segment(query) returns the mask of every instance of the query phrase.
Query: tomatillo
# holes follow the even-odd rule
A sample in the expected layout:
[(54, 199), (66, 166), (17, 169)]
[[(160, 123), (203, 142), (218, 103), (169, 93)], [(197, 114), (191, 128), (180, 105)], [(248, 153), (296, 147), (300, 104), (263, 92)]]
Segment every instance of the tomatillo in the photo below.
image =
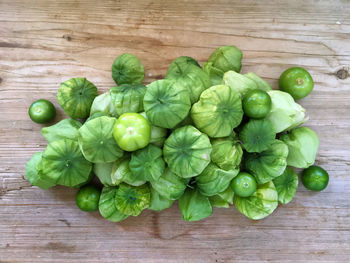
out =
[(83, 211), (89, 212), (98, 210), (99, 200), (101, 191), (95, 186), (91, 185), (87, 185), (80, 188), (76, 195), (76, 203), (79, 208)]
[(40, 124), (47, 123), (51, 121), (55, 118), (56, 114), (56, 110), (54, 105), (49, 101), (44, 99), (40, 99), (34, 102), (33, 102), (29, 108), (28, 113), (32, 121), (33, 121)]
[(327, 172), (322, 168), (318, 166), (310, 166), (302, 172), (302, 182), (305, 187), (310, 190), (316, 191), (320, 191), (324, 190), (327, 186), (329, 181), (329, 176)]
[(113, 135), (120, 148), (126, 151), (134, 151), (143, 148), (149, 144), (151, 136), (151, 128), (149, 123), (145, 117), (140, 114), (136, 113), (125, 113), (120, 116), (116, 122), (113, 128)]
[(231, 181), (231, 186), (235, 194), (236, 195), (240, 197), (248, 197), (250, 196), (256, 191), (257, 185), (255, 178), (250, 174), (245, 172), (241, 172)]
[(280, 77), (279, 82), (279, 89), (283, 91), (288, 93), (296, 100), (303, 98), (310, 94), (313, 89), (314, 85), (313, 79), (312, 78), (308, 71), (303, 68), (299, 67), (292, 67), (283, 72)]
[(271, 108), (271, 99), (268, 93), (262, 90), (259, 90), (255, 89), (257, 90), (252, 90), (250, 91), (244, 96), (243, 101), (243, 109), (245, 114), (249, 117), (258, 119), (264, 117), (270, 112)]

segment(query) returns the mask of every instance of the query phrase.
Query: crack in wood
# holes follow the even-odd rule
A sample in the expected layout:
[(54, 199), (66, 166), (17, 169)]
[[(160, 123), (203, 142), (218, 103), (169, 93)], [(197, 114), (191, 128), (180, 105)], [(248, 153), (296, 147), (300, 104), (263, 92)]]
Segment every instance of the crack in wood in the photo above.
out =
[(41, 248), (45, 250), (56, 251), (66, 253), (70, 253), (74, 251), (75, 251), (76, 246), (74, 245), (67, 245), (61, 242), (50, 242), (48, 243)]
[(151, 232), (153, 237), (156, 238), (162, 239), (160, 226), (159, 225), (159, 218), (157, 213), (155, 211), (152, 215), (152, 232)]
[(0, 42), (0, 47), (7, 48), (31, 48), (31, 46), (29, 45), (20, 44), (16, 43)]
[(72, 41), (72, 37), (69, 35), (65, 34), (64, 36), (63, 34), (63, 38), (67, 40), (68, 41)]
[(29, 185), (31, 186), (21, 186), (17, 188), (11, 189), (4, 188), (0, 187), (0, 197), (4, 196), (5, 195), (10, 192), (16, 191), (20, 191), (24, 189), (30, 188), (33, 186)]
[(71, 224), (68, 220), (64, 219), (58, 219), (58, 221), (62, 222), (68, 226), (69, 228), (71, 225)]

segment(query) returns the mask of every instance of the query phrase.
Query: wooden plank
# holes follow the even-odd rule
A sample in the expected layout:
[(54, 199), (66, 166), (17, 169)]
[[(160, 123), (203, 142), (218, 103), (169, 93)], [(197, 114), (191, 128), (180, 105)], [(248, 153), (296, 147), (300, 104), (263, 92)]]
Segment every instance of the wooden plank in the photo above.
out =
[[(350, 260), (350, 176), (350, 91), (349, 87), (350, 49), (350, 3), (344, 0), (330, 1), (231, 1), (227, 0), (213, 1), (153, 1), (149, 0), (129, 1), (32, 1), (2, 0), (0, 4), (0, 224), (0, 262), (133, 262), (138, 261), (165, 262), (293, 261), (313, 261), (346, 262)], [(97, 85), (101, 93), (114, 85), (110, 70), (114, 57), (126, 51), (140, 57), (146, 67), (146, 83), (163, 77), (170, 62), (177, 56), (189, 54), (203, 63), (217, 46), (236, 44), (244, 53), (243, 72), (254, 71), (276, 88), (278, 77), (284, 69), (294, 65), (306, 67), (315, 79), (315, 89), (311, 95), (299, 102), (307, 109), (310, 119), (308, 125), (318, 132), (321, 142), (317, 163), (327, 169), (331, 175), (330, 184), (322, 193), (313, 193), (300, 186), (295, 198), (290, 204), (280, 207), (269, 218), (256, 222), (245, 218), (234, 209), (216, 209), (211, 217), (203, 221), (190, 223), (182, 221), (177, 205), (160, 213), (145, 211), (141, 216), (116, 224), (103, 220), (97, 213), (87, 214), (77, 210), (74, 201), (75, 190), (58, 187), (45, 191), (32, 187), (24, 178), (24, 165), (33, 153), (45, 149), (46, 143), (40, 133), (41, 126), (29, 121), (27, 110), (32, 101), (40, 97), (54, 101), (59, 83), (71, 77), (84, 76)], [(59, 108), (56, 121), (66, 116)]]

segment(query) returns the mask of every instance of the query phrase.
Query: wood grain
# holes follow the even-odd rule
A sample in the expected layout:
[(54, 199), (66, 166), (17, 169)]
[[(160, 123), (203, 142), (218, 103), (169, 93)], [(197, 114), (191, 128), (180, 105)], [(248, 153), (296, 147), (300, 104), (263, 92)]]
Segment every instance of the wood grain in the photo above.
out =
[[(0, 5), (0, 224), (0, 262), (226, 262), (253, 261), (350, 262), (350, 120), (350, 2), (346, 0), (246, 1), (221, 0), (217, 1), (153, 1), (149, 0), (131, 1), (120, 0), (110, 1), (33, 1), (1, 0)], [(24, 165), (33, 153), (45, 149), (46, 143), (40, 132), (42, 126), (32, 123), (27, 115), (27, 110), (32, 101), (38, 98), (45, 98), (54, 101), (59, 84), (68, 78), (84, 76), (96, 84), (101, 93), (113, 86), (110, 69), (114, 58), (125, 51), (139, 56), (146, 67), (146, 83), (163, 77), (171, 60), (180, 55), (190, 55), (203, 62), (216, 47), (233, 43), (244, 52), (243, 72), (254, 71), (275, 87), (279, 76), (284, 69), (296, 65), (307, 67), (316, 82), (312, 95), (300, 101), (310, 116), (309, 126), (318, 132), (321, 142), (317, 162), (330, 172), (330, 184), (324, 192), (313, 193), (300, 186), (295, 198), (290, 204), (280, 207), (269, 217), (258, 222), (245, 218), (234, 209), (216, 209), (211, 217), (203, 221), (191, 223), (182, 221), (177, 205), (160, 213), (145, 211), (141, 216), (116, 224), (105, 221), (97, 213), (87, 214), (77, 210), (74, 201), (75, 190), (58, 187), (44, 192), (24, 181)], [(66, 116), (60, 109), (56, 121)]]

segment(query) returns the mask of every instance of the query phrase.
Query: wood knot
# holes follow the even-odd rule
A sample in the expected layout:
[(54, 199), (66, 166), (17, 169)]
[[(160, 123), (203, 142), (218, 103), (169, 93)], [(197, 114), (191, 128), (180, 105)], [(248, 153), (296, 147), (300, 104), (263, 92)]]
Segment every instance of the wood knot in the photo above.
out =
[(73, 38), (69, 35), (63, 35), (63, 38), (67, 40), (67, 41), (71, 41), (72, 39)]
[(338, 79), (345, 79), (349, 77), (349, 72), (345, 69), (341, 69), (337, 71), (335, 75), (336, 75)]
[(0, 84), (1, 84), (3, 80), (0, 76)]
[(6, 194), (7, 192), (8, 191), (4, 188), (0, 188), (0, 197)]

